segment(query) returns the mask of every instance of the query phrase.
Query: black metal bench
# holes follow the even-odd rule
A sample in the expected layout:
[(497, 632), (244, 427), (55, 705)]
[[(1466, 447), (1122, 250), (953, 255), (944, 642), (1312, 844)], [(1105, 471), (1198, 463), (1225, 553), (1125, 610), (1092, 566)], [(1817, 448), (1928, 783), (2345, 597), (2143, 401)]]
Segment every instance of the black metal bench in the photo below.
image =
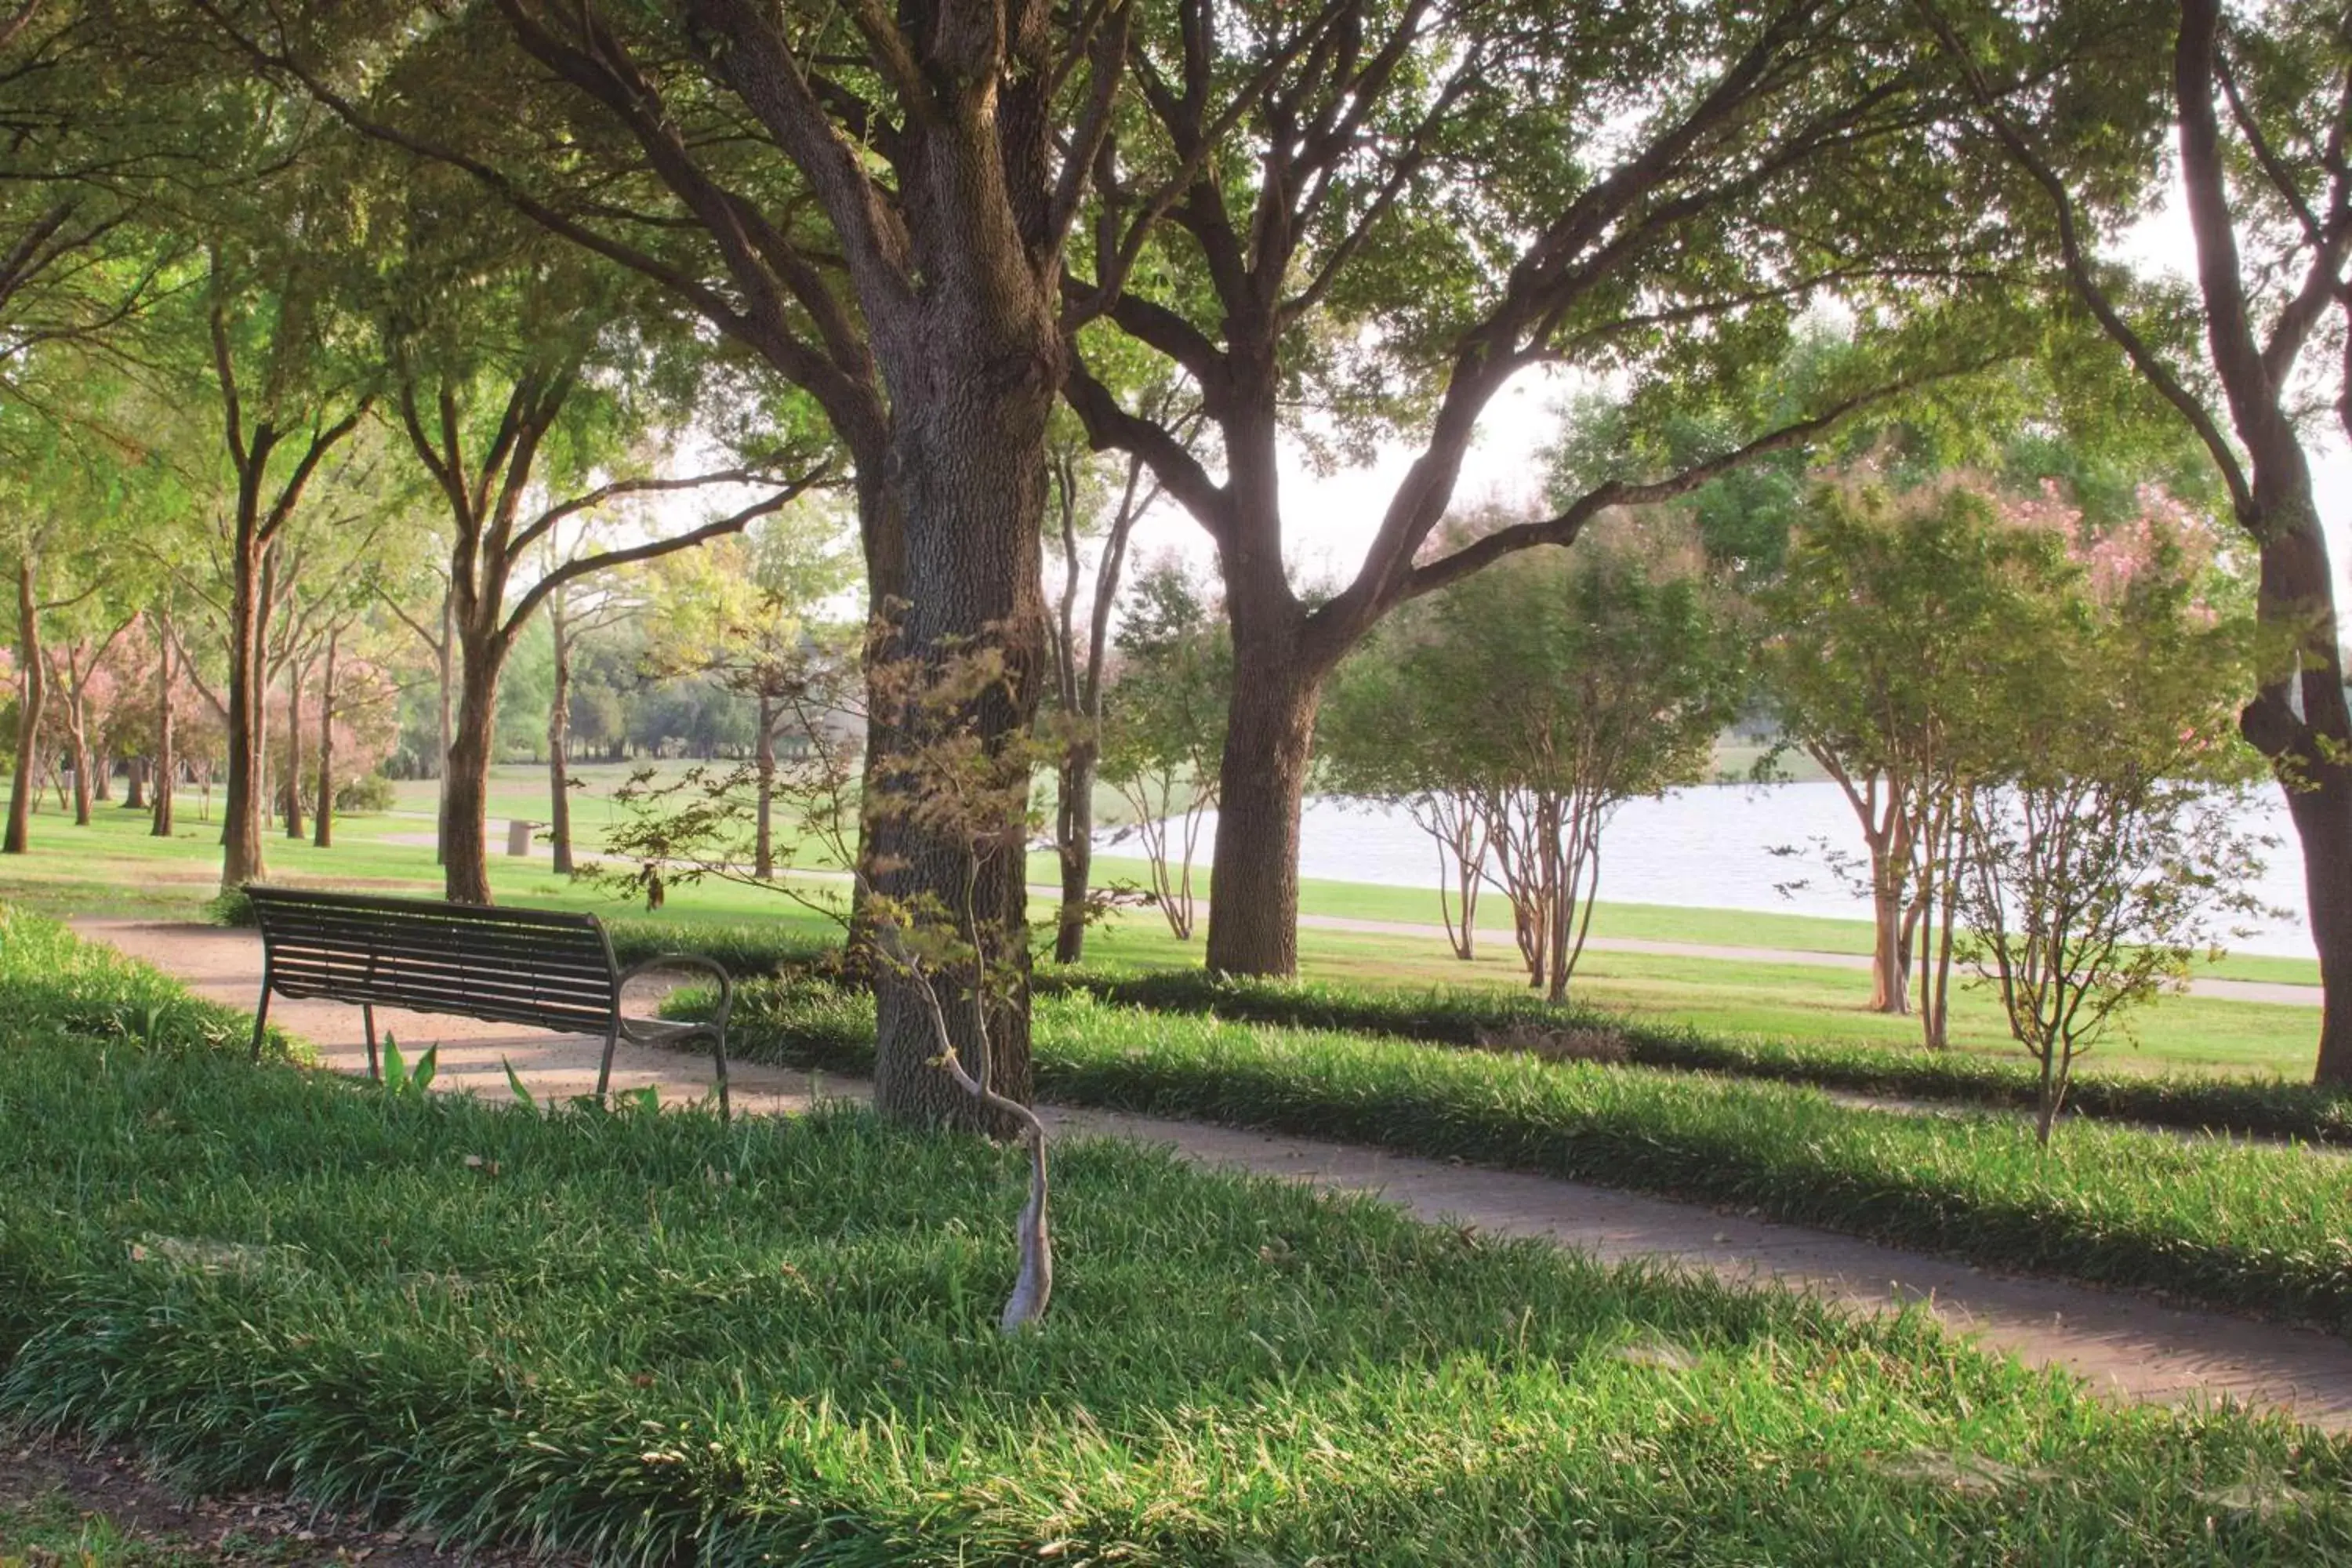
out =
[[(604, 1037), (596, 1094), (604, 1098), (618, 1042), (673, 1046), (698, 1038), (710, 1041), (721, 1115), (730, 1114), (725, 1037), (732, 997), (731, 981), (721, 965), (690, 954), (665, 954), (621, 970), (599, 919), (590, 915), (251, 886), (246, 889), (264, 938), (265, 962), (252, 1047), (258, 1060), (272, 993), (292, 999), (320, 997), (362, 1006), (371, 1078), (381, 1078), (373, 1011), (379, 1005)], [(719, 984), (719, 1005), (710, 1020), (684, 1023), (628, 1019), (623, 1016), (623, 988), (633, 978), (657, 969), (684, 967), (707, 971)]]

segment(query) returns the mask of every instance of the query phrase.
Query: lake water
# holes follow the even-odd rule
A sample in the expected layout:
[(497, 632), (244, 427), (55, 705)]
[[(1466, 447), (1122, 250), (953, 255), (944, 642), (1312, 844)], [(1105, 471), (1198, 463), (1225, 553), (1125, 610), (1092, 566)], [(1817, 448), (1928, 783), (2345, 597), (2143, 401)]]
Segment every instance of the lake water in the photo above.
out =
[[(1603, 839), (1601, 896), (1604, 900), (1868, 919), (1867, 903), (1849, 892), (1812, 847), (1815, 838), (1856, 856), (1863, 848), (1856, 819), (1838, 786), (1826, 781), (1696, 788), (1625, 804), (1612, 819)], [(1310, 879), (1435, 889), (1437, 850), (1402, 811), (1328, 798), (1308, 800), (1302, 821), (1301, 876)], [(2263, 902), (2289, 911), (2288, 919), (2257, 921), (2255, 934), (2230, 944), (2238, 952), (2310, 957), (2300, 861), (2283, 799), (2268, 788), (2257, 791), (2242, 817), (2243, 827), (2279, 841), (2264, 853), (2265, 873), (2257, 890)], [(1212, 813), (1201, 832), (1202, 860), (1208, 861), (1215, 830)], [(1131, 840), (1102, 843), (1107, 854), (1139, 854)], [(1793, 847), (1802, 853), (1789, 858), (1771, 854), (1773, 847)], [(1782, 886), (1798, 880), (1807, 885), (1783, 892)]]

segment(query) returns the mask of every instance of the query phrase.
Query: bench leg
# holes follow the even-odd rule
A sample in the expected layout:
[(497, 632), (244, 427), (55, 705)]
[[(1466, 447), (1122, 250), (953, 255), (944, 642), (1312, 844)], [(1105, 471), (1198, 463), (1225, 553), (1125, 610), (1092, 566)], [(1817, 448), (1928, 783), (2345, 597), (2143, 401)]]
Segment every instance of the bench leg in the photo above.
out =
[(721, 1032), (713, 1036), (713, 1056), (716, 1073), (716, 1088), (723, 1124), (732, 1120), (724, 1034)]
[(268, 975), (265, 973), (260, 997), (257, 1008), (251, 1045), (251, 1060), (257, 1064), (260, 1061), (265, 1039), (271, 990)]
[(378, 1081), (382, 1079), (375, 1026), (373, 1021), (372, 1004), (362, 1003), (363, 1024), (370, 1080)]
[(605, 1099), (609, 1086), (609, 1080), (618, 1039), (617, 1021), (608, 1030), (601, 1060), (595, 1093), (600, 1105)]

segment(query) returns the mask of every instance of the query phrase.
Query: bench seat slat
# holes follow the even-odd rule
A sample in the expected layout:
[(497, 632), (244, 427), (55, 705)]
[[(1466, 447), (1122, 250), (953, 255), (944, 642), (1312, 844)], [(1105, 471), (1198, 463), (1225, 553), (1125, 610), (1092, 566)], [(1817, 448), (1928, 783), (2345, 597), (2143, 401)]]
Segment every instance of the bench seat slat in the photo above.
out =
[(594, 987), (563, 987), (533, 984), (528, 980), (507, 980), (455, 971), (436, 972), (410, 968), (370, 970), (362, 965), (289, 961), (273, 964), (273, 985), (282, 991), (297, 986), (320, 993), (347, 990), (357, 994), (395, 987), (415, 994), (436, 994), (463, 1000), (506, 1000), (583, 1012), (610, 1012), (614, 994), (609, 984)]
[(305, 959), (347, 963), (482, 970), (494, 964), (518, 974), (544, 976), (551, 982), (611, 984), (611, 968), (601, 957), (593, 963), (573, 955), (456, 949), (406, 940), (359, 942), (330, 942), (306, 936), (279, 936), (271, 942), (272, 953), (281, 961)]

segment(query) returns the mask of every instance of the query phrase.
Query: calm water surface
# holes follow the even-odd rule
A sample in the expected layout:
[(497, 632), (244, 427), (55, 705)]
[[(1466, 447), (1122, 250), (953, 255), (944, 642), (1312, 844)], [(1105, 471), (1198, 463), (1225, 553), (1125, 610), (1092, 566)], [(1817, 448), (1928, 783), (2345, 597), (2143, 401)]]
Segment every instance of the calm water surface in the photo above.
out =
[[(1867, 904), (1848, 892), (1813, 846), (1817, 838), (1853, 855), (1863, 850), (1856, 819), (1837, 785), (1827, 782), (1701, 787), (1623, 805), (1604, 837), (1601, 892), (1604, 900), (1867, 919)], [(1301, 875), (1314, 879), (1434, 889), (1437, 877), (1436, 848), (1402, 812), (1330, 798), (1309, 799), (1302, 823)], [(2288, 911), (2286, 919), (2261, 921), (2253, 935), (2230, 944), (2238, 951), (2308, 958), (2312, 951), (2305, 920), (2301, 869), (2284, 805), (2275, 790), (2262, 790), (2242, 815), (2243, 827), (2279, 841), (2269, 850), (2258, 897)], [(1201, 834), (1202, 858), (1208, 861), (1214, 833), (1213, 813)], [(1136, 853), (1130, 845), (1105, 843), (1107, 853)], [(1796, 848), (1796, 857), (1775, 856), (1774, 847)]]

